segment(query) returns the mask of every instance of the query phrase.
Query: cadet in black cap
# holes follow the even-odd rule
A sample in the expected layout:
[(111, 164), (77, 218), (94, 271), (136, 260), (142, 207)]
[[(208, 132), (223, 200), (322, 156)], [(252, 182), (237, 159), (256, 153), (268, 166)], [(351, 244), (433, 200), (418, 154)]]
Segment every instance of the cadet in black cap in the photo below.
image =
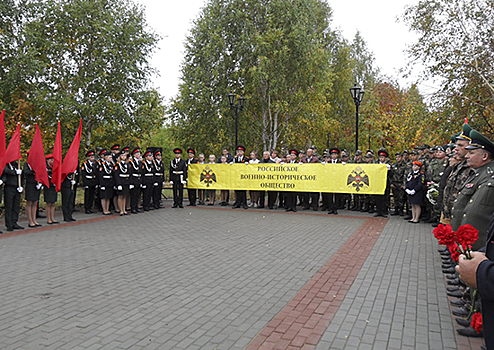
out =
[(102, 157), (98, 171), (98, 175), (99, 197), (101, 200), (103, 215), (111, 215), (110, 208), (110, 200), (114, 195), (113, 188), (114, 184), (113, 173), (113, 166), (111, 162), (112, 158), (112, 153), (108, 151), (104, 152), (105, 153), (100, 153)]
[(121, 153), (120, 152), (120, 145), (118, 144), (113, 144), (111, 148), (112, 156), (112, 160), (113, 164), (116, 164), (116, 160), (117, 154)]
[(141, 171), (142, 167), (141, 152), (139, 148), (134, 148), (131, 153), (132, 157), (129, 163), (130, 179), (129, 189), (130, 193), (130, 203), (131, 213), (136, 214), (140, 212), (139, 207), (140, 198), (141, 190)]
[(164, 175), (164, 166), (162, 160), (162, 148), (157, 148), (154, 153), (154, 161), (153, 161), (155, 172), (153, 194), (153, 205), (155, 209), (160, 209), (161, 205), (161, 196), (164, 183), (165, 180)]
[(84, 201), (85, 213), (88, 214), (94, 213), (92, 210), (93, 203), (95, 199), (96, 188), (98, 183), (97, 172), (97, 165), (95, 161), (95, 154), (94, 150), (90, 150), (86, 152), (86, 160), (81, 167), (82, 181), (84, 188)]
[(173, 151), (176, 157), (170, 162), (169, 172), (170, 178), (170, 182), (173, 186), (173, 196), (174, 202), (172, 208), (183, 208), (183, 187), (186, 182), (187, 176), (187, 166), (185, 161), (181, 157), (182, 153), (182, 149), (176, 147)]
[[(235, 201), (233, 207), (233, 209), (243, 207), (244, 209), (248, 209), (247, 202), (246, 190), (236, 190), (235, 193)], [(234, 159), (234, 163), (243, 163), (248, 164), (250, 160), (250, 158), (244, 155), (245, 151), (245, 147), (239, 144), (236, 148), (236, 155)]]
[[(296, 192), (289, 191), (285, 192), (285, 201), (286, 211), (289, 212), (289, 211), (296, 212), (297, 192)], [(291, 150), (290, 148), (289, 155), (290, 159), (288, 160), (287, 158), (287, 163), (293, 164), (297, 163), (297, 158), (299, 154), (299, 153), (296, 149), (292, 148)]]
[[(196, 206), (197, 196), (197, 190), (195, 189), (190, 188), (187, 186), (188, 195), (189, 203), (187, 206)], [(186, 162), (187, 167), (192, 164), (197, 164), (199, 159), (195, 158), (195, 150), (192, 148), (188, 148), (187, 151), (188, 154), (188, 158)], [(188, 178), (187, 181), (188, 183)]]
[[(338, 193), (328, 193), (324, 195), (327, 199), (328, 214), (331, 214), (338, 215), (337, 208), (338, 210), (338, 205), (340, 201), (340, 194)], [(335, 164), (340, 163), (342, 162), (338, 159), (339, 155), (339, 149), (335, 147), (329, 149), (330, 157), (329, 164)]]
[(154, 159), (152, 150), (147, 149), (144, 155), (144, 159), (142, 163), (141, 172), (141, 187), (143, 191), (143, 210), (148, 212), (151, 208), (151, 202), (154, 184), (154, 170), (153, 159)]

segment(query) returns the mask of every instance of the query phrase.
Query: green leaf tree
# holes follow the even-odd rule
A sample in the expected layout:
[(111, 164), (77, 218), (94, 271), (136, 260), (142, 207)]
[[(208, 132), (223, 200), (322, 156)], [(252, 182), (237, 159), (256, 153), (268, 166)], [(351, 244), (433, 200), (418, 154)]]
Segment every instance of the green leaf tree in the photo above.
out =
[[(159, 38), (146, 24), (143, 8), (128, 0), (58, 0), (40, 1), (24, 1), (18, 5), (28, 12), (22, 20), (16, 44), (20, 48), (16, 53), (17, 61), (10, 62), (11, 77), (15, 75), (16, 89), (33, 105), (34, 113), (41, 116), (45, 123), (55, 125), (58, 118), (65, 127), (63, 132), (73, 135), (78, 125), (79, 118), (83, 118), (85, 146), (129, 139), (133, 133), (145, 136), (163, 119), (164, 110), (161, 97), (150, 86), (150, 77), (154, 72), (147, 61), (155, 48)], [(29, 64), (28, 70), (22, 69)]]
[(182, 69), (182, 83), (177, 97), (172, 102), (170, 112), (176, 137), (185, 145), (195, 145), (200, 148), (217, 151), (224, 146), (233, 146), (235, 121), (226, 97), (230, 90), (247, 97), (246, 108), (240, 113), (239, 132), (239, 142), (251, 148), (261, 149), (288, 148), (293, 145), (302, 147), (311, 142), (323, 142), (331, 125), (330, 115), (331, 100), (328, 94), (333, 80), (328, 47), (334, 35), (329, 28), (330, 10), (325, 2), (318, 0), (303, 0), (293, 1), (279, 0), (247, 1), (233, 0), (223, 1), (211, 0), (199, 15), (187, 40), (185, 58)]

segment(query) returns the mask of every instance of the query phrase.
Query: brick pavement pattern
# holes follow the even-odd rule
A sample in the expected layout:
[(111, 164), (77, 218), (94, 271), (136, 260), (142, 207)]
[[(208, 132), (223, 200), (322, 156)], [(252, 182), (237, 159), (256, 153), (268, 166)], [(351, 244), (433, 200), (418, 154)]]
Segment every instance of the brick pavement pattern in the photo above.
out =
[[(0, 264), (2, 299), (0, 306), (0, 349), (243, 349), (253, 342), (311, 280), (362, 226), (369, 217), (331, 216), (322, 213), (298, 214), (256, 210), (237, 210), (213, 208), (173, 209), (168, 208), (148, 213), (100, 220), (98, 215), (79, 215), (77, 219), (95, 218), (86, 222), (22, 231), (29, 234), (5, 236), (0, 239)], [(292, 344), (289, 349), (457, 349), (437, 246), (429, 225), (411, 225), (398, 218), (390, 218), (373, 244), (363, 248), (370, 250), (358, 273), (352, 273), (353, 283), (345, 285), (347, 290), (326, 329), (320, 331), (318, 344)]]

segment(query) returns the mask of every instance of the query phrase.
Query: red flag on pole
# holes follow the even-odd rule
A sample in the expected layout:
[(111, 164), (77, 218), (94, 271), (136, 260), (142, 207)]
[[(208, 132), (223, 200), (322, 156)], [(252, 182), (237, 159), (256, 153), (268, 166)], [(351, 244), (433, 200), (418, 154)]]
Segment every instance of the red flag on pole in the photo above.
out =
[(0, 175), (2, 175), (4, 169), (6, 164), (5, 161), (5, 152), (6, 148), (5, 133), (5, 127), (4, 123), (5, 113), (5, 109), (1, 112), (0, 117)]
[(15, 131), (12, 137), (7, 149), (5, 153), (5, 160), (4, 158), (5, 165), (13, 161), (21, 159), (20, 146), (20, 123), (18, 123)]
[(63, 161), (62, 168), (62, 173), (61, 177), (63, 181), (68, 174), (73, 172), (77, 169), (78, 163), (78, 159), (80, 143), (82, 132), (82, 119), (80, 119), (80, 124), (73, 141)]
[(39, 125), (35, 124), (36, 130), (31, 146), (27, 161), (35, 173), (35, 179), (39, 182), (48, 187), (50, 186), (47, 171), (43, 145), (40, 131), (38, 126)]
[(58, 125), (55, 143), (53, 151), (54, 162), (52, 172), (52, 178), (51, 182), (55, 185), (56, 191), (59, 192), (61, 188), (62, 178), (62, 145), (61, 140), (60, 121), (58, 121)]

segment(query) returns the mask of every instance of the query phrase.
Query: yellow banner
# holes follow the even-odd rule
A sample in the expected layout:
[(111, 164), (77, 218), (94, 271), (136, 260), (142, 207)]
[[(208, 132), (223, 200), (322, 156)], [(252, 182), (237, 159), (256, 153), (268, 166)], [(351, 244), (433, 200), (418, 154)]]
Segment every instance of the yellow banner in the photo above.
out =
[(321, 192), (367, 194), (383, 194), (386, 186), (387, 172), (387, 166), (379, 164), (322, 164), (318, 163), (312, 164), (291, 164), (260, 163), (256, 164), (191, 164), (188, 168), (188, 188), (209, 189), (288, 191), (303, 192)]

